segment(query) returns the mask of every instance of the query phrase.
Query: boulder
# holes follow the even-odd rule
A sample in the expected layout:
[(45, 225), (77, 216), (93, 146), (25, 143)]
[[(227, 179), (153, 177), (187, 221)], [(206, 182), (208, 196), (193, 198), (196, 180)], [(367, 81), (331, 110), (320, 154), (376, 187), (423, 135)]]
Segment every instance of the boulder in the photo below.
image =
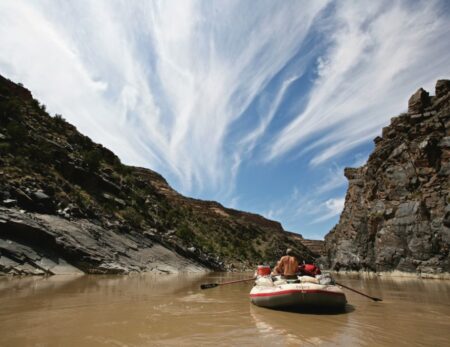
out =
[(27, 209), (31, 209), (34, 205), (34, 203), (30, 196), (21, 189), (19, 188), (13, 188), (12, 191), (12, 195), (18, 202), (20, 207)]
[(436, 83), (435, 90), (435, 94), (437, 98), (439, 98), (446, 95), (450, 92), (450, 80), (442, 79), (443, 80), (438, 80)]
[(3, 205), (7, 207), (11, 207), (16, 205), (17, 204), (17, 200), (13, 199), (6, 199), (4, 200), (3, 201)]
[(42, 191), (36, 191), (32, 193), (32, 196), (33, 200), (40, 202), (45, 202), (50, 200), (50, 197)]
[(420, 88), (411, 96), (408, 102), (408, 113), (411, 114), (417, 114), (423, 112), (425, 108), (429, 106), (430, 104), (430, 98), (429, 93), (422, 88)]
[(37, 211), (43, 213), (49, 213), (53, 211), (54, 209), (54, 205), (51, 198), (41, 190), (39, 190), (31, 193), (31, 197), (33, 201), (35, 204), (32, 209), (32, 210)]

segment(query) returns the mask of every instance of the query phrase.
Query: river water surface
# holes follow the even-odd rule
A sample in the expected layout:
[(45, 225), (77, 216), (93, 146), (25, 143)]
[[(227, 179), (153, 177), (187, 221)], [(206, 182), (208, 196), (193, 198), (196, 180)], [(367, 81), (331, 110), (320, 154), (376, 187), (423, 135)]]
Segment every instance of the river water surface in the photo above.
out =
[(248, 293), (252, 286), (251, 282), (230, 285), (204, 290), (199, 289), (200, 284), (246, 278), (252, 274), (202, 274), (194, 275), (81, 276), (77, 277), (54, 276), (47, 278), (0, 278), (0, 346), (245, 346), (450, 346), (450, 281), (406, 279), (361, 279), (341, 276), (337, 278), (343, 284), (382, 298), (383, 302), (374, 302), (359, 295), (346, 291), (349, 304), (343, 313), (335, 314), (282, 312), (256, 307), (249, 302)]

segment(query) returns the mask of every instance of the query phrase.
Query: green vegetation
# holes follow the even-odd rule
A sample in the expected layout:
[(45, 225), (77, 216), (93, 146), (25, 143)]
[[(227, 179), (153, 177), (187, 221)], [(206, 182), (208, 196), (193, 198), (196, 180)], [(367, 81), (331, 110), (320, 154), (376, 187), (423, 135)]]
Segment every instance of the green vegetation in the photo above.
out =
[(9, 143), (5, 142), (0, 142), (0, 153), (1, 155), (5, 155), (9, 153), (11, 150), (11, 145)]
[(120, 215), (126, 220), (134, 227), (136, 228), (140, 228), (142, 223), (144, 219), (133, 207), (127, 207), (127, 208), (121, 211), (120, 210)]
[(79, 187), (75, 187), (75, 188), (72, 192), (72, 197), (74, 198), (74, 202), (82, 209), (84, 210), (89, 208), (92, 204), (92, 200), (89, 194), (80, 188)]
[(17, 144), (23, 142), (27, 136), (27, 132), (26, 128), (22, 124), (15, 120), (11, 120), (8, 124), (7, 123), (6, 130), (12, 141), (13, 142)]
[(193, 233), (185, 222), (178, 227), (176, 231), (176, 235), (184, 241), (192, 243), (196, 239), (194, 231)]
[(63, 130), (68, 124), (65, 119), (64, 119), (62, 115), (58, 114), (54, 114), (56, 115), (53, 118), (54, 122), (53, 122), (56, 130)]
[(98, 171), (99, 167), (100, 168), (102, 156), (99, 150), (95, 149), (93, 149), (83, 153), (83, 158), (89, 170), (92, 172)]

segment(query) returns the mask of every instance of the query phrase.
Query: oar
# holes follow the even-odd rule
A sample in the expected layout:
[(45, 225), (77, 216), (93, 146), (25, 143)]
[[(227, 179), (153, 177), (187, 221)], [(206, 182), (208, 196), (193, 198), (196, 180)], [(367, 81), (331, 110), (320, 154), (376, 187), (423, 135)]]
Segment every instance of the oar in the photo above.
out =
[(244, 282), (255, 280), (255, 278), (249, 278), (247, 279), (239, 280), (226, 282), (220, 283), (215, 283), (203, 284), (199, 287), (202, 289), (207, 289), (216, 287), (221, 285), (225, 285)]
[(349, 290), (364, 296), (373, 300), (374, 301), (382, 301), (382, 299), (374, 297), (368, 295), (351, 288), (344, 285), (340, 283), (336, 282), (335, 282), (336, 284), (341, 286)]

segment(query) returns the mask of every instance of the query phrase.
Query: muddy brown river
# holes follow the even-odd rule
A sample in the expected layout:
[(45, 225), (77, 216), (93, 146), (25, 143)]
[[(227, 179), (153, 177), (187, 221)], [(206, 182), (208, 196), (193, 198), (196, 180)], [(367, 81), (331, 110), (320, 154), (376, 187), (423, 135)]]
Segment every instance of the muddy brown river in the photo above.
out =
[(337, 278), (342, 283), (372, 295), (382, 297), (383, 302), (374, 302), (359, 295), (346, 291), (348, 305), (345, 311), (339, 314), (284, 312), (256, 307), (249, 302), (248, 294), (252, 284), (248, 283), (230, 285), (204, 290), (199, 289), (200, 284), (204, 283), (246, 278), (250, 274), (198, 274), (192, 275), (82, 276), (78, 277), (57, 276), (46, 278), (0, 278), (0, 346), (301, 346), (450, 346), (450, 281), (406, 279), (362, 279), (341, 276)]

